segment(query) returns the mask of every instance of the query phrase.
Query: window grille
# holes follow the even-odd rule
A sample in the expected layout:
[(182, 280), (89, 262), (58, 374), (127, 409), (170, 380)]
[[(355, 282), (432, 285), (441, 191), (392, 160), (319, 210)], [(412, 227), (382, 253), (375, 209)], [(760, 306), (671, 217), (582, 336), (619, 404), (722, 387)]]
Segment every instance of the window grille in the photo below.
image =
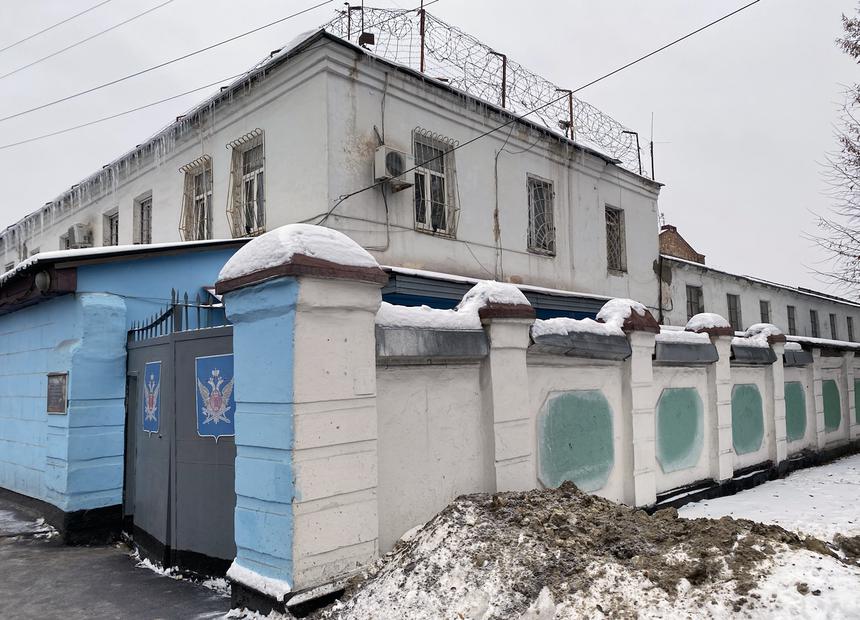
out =
[(227, 145), (232, 149), (231, 174), (228, 210), (234, 237), (259, 235), (264, 232), (266, 227), (265, 206), (265, 146), (263, 131), (258, 129)]
[(138, 243), (147, 244), (152, 243), (152, 196), (140, 200), (138, 204)]
[(416, 229), (439, 234), (454, 235), (456, 214), (456, 179), (454, 169), (454, 156), (451, 149), (455, 142), (416, 129), (413, 133), (413, 148), (416, 168), (414, 172), (414, 193), (415, 225)]
[(555, 255), (554, 200), (553, 183), (535, 177), (529, 176), (527, 182), (529, 218), (528, 243), (529, 251), (538, 253)]
[(107, 239), (107, 245), (119, 245), (119, 216), (118, 212), (107, 216), (107, 226), (108, 230)]
[(704, 312), (703, 295), (702, 287), (686, 285), (687, 303), (687, 316), (688, 320), (697, 314)]
[(846, 318), (847, 330), (848, 341), (853, 342), (854, 340), (854, 332), (853, 317), (847, 316)]
[(830, 328), (831, 338), (834, 340), (839, 340), (838, 331), (837, 315), (831, 313), (829, 316)]
[(727, 294), (728, 318), (733, 330), (738, 331), (743, 329), (742, 317), (741, 313), (740, 300), (739, 295)]
[(797, 335), (796, 322), (796, 308), (793, 306), (787, 306), (788, 330), (789, 335)]
[(610, 271), (626, 271), (625, 241), (624, 220), (624, 211), (607, 206), (605, 209), (606, 231), (607, 255), (607, 266)]
[(179, 169), (185, 173), (183, 205), (180, 230), (183, 240), (203, 240), (212, 238), (212, 192), (213, 180), (210, 156), (205, 156)]
[(760, 307), (761, 323), (771, 323), (770, 302), (765, 300), (760, 300)]
[(810, 313), (811, 337), (819, 337), (820, 333), (818, 315), (817, 311), (811, 308)]

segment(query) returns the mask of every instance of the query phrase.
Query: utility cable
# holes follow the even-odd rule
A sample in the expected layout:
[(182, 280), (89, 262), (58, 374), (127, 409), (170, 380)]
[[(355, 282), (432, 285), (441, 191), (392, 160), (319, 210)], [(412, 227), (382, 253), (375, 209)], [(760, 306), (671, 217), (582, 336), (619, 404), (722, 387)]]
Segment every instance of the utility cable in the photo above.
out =
[[(639, 57), (572, 90), (571, 95), (608, 78), (661, 52), (741, 12), (760, 2), (762, 0), (754, 0), (747, 4), (690, 32)], [(561, 97), (554, 99), (535, 108), (519, 115), (512, 115), (509, 120), (466, 141), (456, 145), (434, 157), (403, 171), (403, 176), (431, 162), (444, 157), (453, 152), (495, 133), (516, 122), (526, 120), (526, 117), (570, 97), (566, 91)], [(323, 224), (342, 203), (352, 197), (380, 186), (388, 181), (382, 180), (339, 197), (337, 202), (325, 213), (308, 219), (308, 221), (320, 218), (316, 223)]]
[(0, 75), (0, 80), (13, 75), (65, 52), (94, 39), (102, 35), (112, 31), (137, 19), (155, 11), (173, 2), (175, 0), (166, 0), (166, 1), (98, 32), (56, 51), (15, 69), (4, 74)]
[(124, 76), (61, 98), (0, 118), (0, 122), (6, 121), (15, 118), (79, 97), (125, 81), (197, 55), (250, 35), (304, 14), (335, 1), (336, 0), (324, 0), (314, 5), (292, 14), (202, 48), (172, 59)]
[(63, 20), (41, 30), (13, 43), (9, 44), (4, 47), (0, 48), (0, 53), (4, 52), (23, 43), (73, 20), (102, 6), (114, 0), (103, 0), (103, 1), (86, 9)]
[[(253, 68), (252, 70), (224, 78), (199, 87), (121, 112), (73, 126), (43, 134), (11, 143), (0, 145), (0, 150), (4, 150), (70, 132), (79, 129), (91, 126), (149, 108), (193, 93), (242, 76), (253, 72)], [(427, 6), (441, 0), (432, 0), (424, 4)], [(378, 25), (385, 22), (376, 22), (374, 25)]]

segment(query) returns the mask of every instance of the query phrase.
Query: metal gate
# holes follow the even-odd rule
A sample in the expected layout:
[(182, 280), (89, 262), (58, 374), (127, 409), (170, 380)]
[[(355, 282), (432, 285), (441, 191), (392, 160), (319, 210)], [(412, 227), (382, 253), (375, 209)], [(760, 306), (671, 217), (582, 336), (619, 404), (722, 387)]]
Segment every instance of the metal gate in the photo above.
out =
[(176, 566), (209, 574), (224, 574), (235, 556), (234, 527), (235, 488), (234, 483), (235, 444), (232, 431), (234, 418), (232, 355), (232, 326), (228, 326), (221, 303), (202, 303), (199, 295), (190, 303), (186, 294), (181, 301), (173, 291), (170, 304), (164, 311), (129, 332), (128, 343), (125, 471), (123, 508), (126, 527), (144, 556), (165, 566)]

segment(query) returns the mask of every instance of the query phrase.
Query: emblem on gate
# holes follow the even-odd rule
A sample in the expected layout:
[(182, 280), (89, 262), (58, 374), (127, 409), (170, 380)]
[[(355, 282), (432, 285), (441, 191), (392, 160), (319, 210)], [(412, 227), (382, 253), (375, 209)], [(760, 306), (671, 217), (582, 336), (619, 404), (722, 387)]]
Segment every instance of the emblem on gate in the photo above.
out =
[(233, 373), (233, 358), (232, 354), (196, 358), (197, 416), (197, 431), (199, 436), (210, 436), (216, 439), (222, 436), (231, 436), (235, 434), (234, 425), (235, 401), (233, 397), (234, 380)]
[(160, 419), (160, 379), (161, 361), (145, 363), (144, 372), (143, 399), (143, 431), (150, 433), (156, 433), (159, 431)]

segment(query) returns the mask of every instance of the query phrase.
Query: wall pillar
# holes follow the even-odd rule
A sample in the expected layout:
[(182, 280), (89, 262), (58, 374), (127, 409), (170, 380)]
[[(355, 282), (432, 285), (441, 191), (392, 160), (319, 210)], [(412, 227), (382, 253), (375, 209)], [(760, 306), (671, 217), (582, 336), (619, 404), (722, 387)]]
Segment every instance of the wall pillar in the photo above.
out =
[[(234, 348), (236, 416), (236, 495), (235, 529), (237, 556), (227, 575), (233, 583), (233, 606), (247, 606), (266, 613), (273, 608), (283, 610), (289, 596), (346, 576), (371, 562), (377, 554), (377, 426), (375, 358), (375, 316), (381, 301), (380, 287), (388, 279), (372, 257), (342, 233), (316, 226), (288, 225), (257, 238), (236, 253), (222, 270), (216, 289), (223, 294), (228, 315), (234, 326)], [(324, 251), (341, 262), (320, 258)]]
[(776, 355), (777, 359), (771, 366), (766, 376), (766, 382), (770, 395), (769, 404), (772, 408), (773, 429), (771, 439), (770, 457), (776, 467), (788, 457), (787, 446), (787, 434), (785, 396), (785, 383), (783, 362), (784, 344), (784, 336), (781, 336), (782, 340), (776, 337), (770, 345)]
[(855, 396), (855, 371), (854, 364), (855, 360), (854, 351), (845, 351), (843, 354), (842, 375), (845, 382), (847, 403), (844, 409), (848, 417), (849, 441), (853, 441), (860, 437), (860, 424), (857, 420), (857, 416)]
[(483, 395), (484, 410), (492, 428), (496, 491), (520, 491), (535, 488), (536, 478), (535, 430), (530, 413), (527, 364), (526, 355), (530, 340), (530, 328), (534, 320), (534, 311), (530, 305), (488, 306), (479, 311), (489, 341), (490, 351), (481, 368), (481, 384)]
[(655, 343), (655, 331), (634, 330), (627, 333), (633, 354), (624, 362), (623, 374), (624, 380), (623, 390), (625, 406), (625, 416), (630, 421), (626, 423), (632, 445), (632, 484), (629, 489), (632, 494), (632, 502), (634, 506), (644, 506), (653, 505), (656, 501), (656, 431), (655, 396), (653, 390), (653, 372), (652, 359)]
[(815, 431), (816, 433), (815, 446), (819, 451), (824, 449), (826, 442), (826, 434), (824, 416), (824, 410), (823, 387), (821, 365), (821, 350), (817, 348), (812, 349), (813, 363), (811, 368), (812, 376), (812, 385), (815, 408)]

